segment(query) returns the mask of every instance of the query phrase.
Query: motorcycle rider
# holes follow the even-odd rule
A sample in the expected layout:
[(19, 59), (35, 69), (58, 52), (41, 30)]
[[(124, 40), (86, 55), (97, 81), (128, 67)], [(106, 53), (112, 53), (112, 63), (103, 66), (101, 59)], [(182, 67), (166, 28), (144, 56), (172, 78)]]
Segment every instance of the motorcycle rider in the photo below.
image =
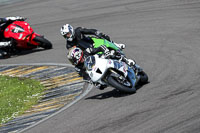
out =
[[(86, 37), (86, 35), (94, 35), (98, 37), (98, 38), (102, 38), (114, 43), (118, 48), (123, 49), (125, 48), (125, 44), (119, 44), (112, 41), (108, 35), (106, 35), (95, 29), (89, 29), (81, 27), (77, 27), (75, 30), (70, 24), (66, 24), (62, 26), (60, 30), (61, 35), (65, 38), (67, 42), (66, 44), (66, 48), (68, 49), (74, 46), (78, 46), (77, 45), (82, 49), (85, 49), (92, 46), (88, 46), (88, 43), (91, 44), (93, 44), (93, 41), (89, 38)], [(82, 44), (84, 45), (81, 45)]]
[[(79, 73), (79, 75), (83, 77), (83, 79), (90, 81), (90, 77), (89, 76), (86, 72), (86, 68), (84, 66), (84, 61), (88, 56), (96, 54), (99, 52), (103, 52), (103, 56), (104, 54), (105, 58), (109, 58), (120, 59), (128, 64), (132, 64), (130, 65), (136, 68), (135, 63), (136, 62), (130, 59), (127, 59), (125, 56), (120, 54), (116, 51), (111, 51), (104, 45), (102, 45), (96, 48), (87, 48), (87, 49), (83, 51), (79, 48), (75, 46), (69, 49), (68, 54), (67, 52), (67, 57), (71, 63), (75, 66), (75, 70)], [(96, 87), (102, 90), (103, 89), (108, 86), (98, 84), (94, 84)]]
[[(125, 45), (123, 44), (119, 44), (112, 41), (108, 35), (106, 35), (95, 29), (89, 29), (81, 27), (77, 27), (74, 31), (74, 29), (70, 24), (66, 24), (62, 26), (60, 30), (61, 35), (67, 40), (66, 48), (69, 49), (73, 47), (73, 46), (77, 46), (81, 47), (78, 49), (80, 50), (76, 49), (78, 51), (82, 51), (80, 48), (84, 50), (85, 48), (88, 54), (95, 54), (101, 51), (107, 55), (111, 54), (110, 53), (109, 49), (104, 46), (105, 45), (98, 47), (100, 48), (95, 48), (92, 46), (86, 46), (89, 44), (87, 43), (92, 44), (94, 43), (92, 39), (85, 36), (88, 35), (94, 35), (98, 37), (98, 38), (102, 38), (107, 40), (113, 43), (120, 49), (124, 49), (125, 47)], [(76, 59), (76, 58), (71, 55), (71, 58), (69, 53), (71, 53), (69, 50), (68, 55), (68, 59), (71, 60), (72, 64), (73, 64), (76, 66), (75, 68), (84, 79), (88, 79), (90, 77), (85, 75), (87, 75), (83, 67), (83, 63), (80, 63), (81, 65), (78, 63), (73, 63), (73, 58)], [(133, 66), (135, 65), (135, 61), (131, 59), (127, 59), (124, 55), (123, 57), (123, 61), (125, 61), (128, 65)], [(74, 49), (71, 49), (71, 51), (74, 51)], [(85, 44), (84, 46), (80, 44)], [(75, 54), (74, 54), (75, 56), (77, 55)], [(79, 55), (81, 54), (76, 54)], [(84, 53), (86, 53), (85, 51)], [(79, 60), (78, 58), (77, 60)]]
[(16, 16), (14, 17), (10, 17), (0, 18), (0, 56), (5, 56), (9, 54), (9, 53), (3, 50), (2, 48), (9, 47), (13, 47), (14, 49), (14, 42), (13, 40), (4, 38), (4, 31), (8, 25), (15, 21), (24, 21), (25, 19), (25, 18), (20, 16)]
[[(106, 35), (95, 29), (88, 29), (81, 27), (77, 27), (74, 31), (74, 29), (70, 24), (66, 24), (62, 26), (60, 30), (61, 35), (67, 40), (66, 48), (68, 49), (74, 46), (78, 46), (77, 45), (83, 49), (85, 49), (89, 47), (92, 49), (92, 46), (84, 46), (79, 44), (81, 43), (87, 45), (88, 43), (92, 44), (94, 43), (92, 39), (86, 37), (85, 35), (94, 35), (100, 38), (103, 38), (115, 44), (118, 48), (123, 49), (125, 48), (125, 45), (123, 44), (118, 44), (112, 41), (108, 35)], [(125, 61), (128, 65), (133, 66), (135, 61), (130, 59), (125, 58), (123, 59), (127, 61)], [(85, 43), (82, 42), (87, 42)]]

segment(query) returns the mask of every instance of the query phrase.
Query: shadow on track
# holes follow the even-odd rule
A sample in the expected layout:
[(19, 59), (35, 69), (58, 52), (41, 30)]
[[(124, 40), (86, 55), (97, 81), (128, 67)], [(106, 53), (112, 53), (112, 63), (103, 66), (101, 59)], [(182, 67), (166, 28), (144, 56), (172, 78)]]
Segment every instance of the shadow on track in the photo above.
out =
[(100, 100), (110, 98), (112, 97), (117, 98), (126, 96), (131, 95), (133, 94), (130, 94), (118, 91), (117, 89), (113, 89), (112, 91), (106, 92), (99, 94), (97, 94), (97, 95), (86, 98), (85, 100), (92, 99), (99, 99)]
[(37, 52), (45, 51), (49, 49), (33, 49), (31, 50), (24, 50), (18, 51), (12, 55), (4, 57), (0, 57), (0, 60), (5, 59), (13, 58), (16, 57), (26, 55)]
[[(86, 98), (85, 99), (85, 100), (92, 99), (99, 99), (99, 100), (111, 98), (111, 97), (118, 98), (127, 96), (135, 94), (136, 93), (128, 93), (120, 91), (116, 89), (113, 89), (113, 90), (99, 94)], [(145, 85), (149, 83), (151, 82), (149, 82), (143, 85), (137, 86), (136, 89), (138, 90), (144, 86)]]

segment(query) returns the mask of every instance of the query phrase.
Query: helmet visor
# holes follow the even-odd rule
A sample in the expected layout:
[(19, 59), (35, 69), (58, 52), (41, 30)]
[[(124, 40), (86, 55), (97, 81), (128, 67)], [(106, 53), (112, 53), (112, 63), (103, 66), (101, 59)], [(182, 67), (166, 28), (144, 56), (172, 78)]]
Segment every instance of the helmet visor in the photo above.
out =
[(72, 37), (72, 35), (69, 31), (67, 34), (63, 35), (66, 39), (67, 37), (67, 39)]

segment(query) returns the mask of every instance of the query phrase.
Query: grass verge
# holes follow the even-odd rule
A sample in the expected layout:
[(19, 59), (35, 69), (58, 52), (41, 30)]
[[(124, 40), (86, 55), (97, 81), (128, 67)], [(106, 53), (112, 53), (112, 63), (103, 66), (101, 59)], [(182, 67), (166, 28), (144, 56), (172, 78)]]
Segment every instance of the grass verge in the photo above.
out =
[(40, 82), (32, 79), (22, 78), (15, 77), (3, 76), (0, 75), (0, 125), (5, 123), (20, 115), (24, 113), (24, 111), (25, 111), (32, 107), (31, 106), (36, 104), (39, 100), (41, 96), (44, 89), (44, 86), (41, 85)]

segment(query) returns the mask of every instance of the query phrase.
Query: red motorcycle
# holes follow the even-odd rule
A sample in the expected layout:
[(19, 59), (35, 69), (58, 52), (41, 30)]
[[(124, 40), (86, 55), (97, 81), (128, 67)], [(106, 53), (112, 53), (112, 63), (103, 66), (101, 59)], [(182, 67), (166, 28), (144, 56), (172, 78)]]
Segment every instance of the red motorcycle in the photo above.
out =
[(45, 49), (51, 49), (52, 47), (52, 46), (51, 42), (46, 39), (42, 36), (34, 32), (32, 28), (30, 27), (29, 23), (28, 23), (24, 21), (14, 21), (6, 27), (4, 31), (4, 35), (5, 39), (9, 39), (14, 40), (15, 46), (16, 49), (21, 50), (28, 50), (33, 49), (39, 47), (41, 47)]

